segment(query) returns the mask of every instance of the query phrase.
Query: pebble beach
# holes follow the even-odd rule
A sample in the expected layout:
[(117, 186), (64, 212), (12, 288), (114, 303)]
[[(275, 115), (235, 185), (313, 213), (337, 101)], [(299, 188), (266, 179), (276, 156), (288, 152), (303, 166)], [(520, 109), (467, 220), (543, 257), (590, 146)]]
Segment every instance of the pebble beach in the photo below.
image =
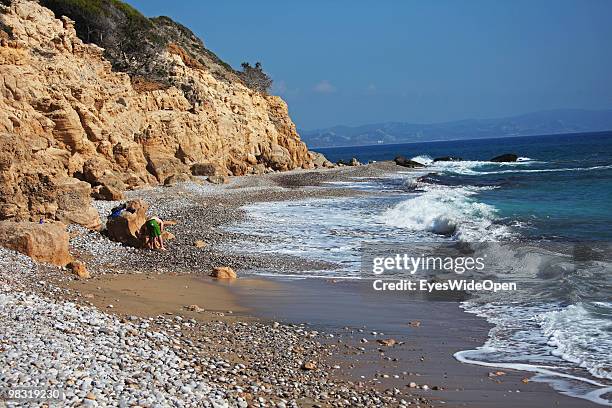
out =
[[(287, 324), (253, 317), (247, 312), (209, 311), (205, 300), (198, 305), (179, 305), (155, 316), (142, 309), (120, 308), (121, 299), (110, 300), (92, 293), (113, 276), (157, 277), (188, 276), (208, 280), (209, 291), (225, 291), (205, 277), (212, 266), (223, 264), (242, 272), (261, 263), (288, 269), (309, 267), (307, 260), (244, 254), (226, 254), (217, 249), (217, 242), (228, 239), (241, 239), (217, 228), (242, 216), (240, 205), (253, 200), (262, 201), (331, 194), (316, 188), (305, 189), (295, 185), (295, 175), (288, 174), (280, 183), (271, 175), (267, 181), (252, 177), (236, 179), (229, 185), (220, 186), (192, 183), (132, 191), (128, 198), (142, 198), (150, 204), (150, 212), (178, 223), (170, 229), (177, 239), (168, 243), (169, 252), (161, 252), (133, 249), (111, 241), (102, 234), (71, 226), (71, 252), (86, 263), (92, 279), (80, 281), (61, 268), (35, 263), (26, 256), (0, 248), (0, 327), (0, 389), (41, 388), (61, 391), (61, 400), (7, 400), (6, 406), (134, 406), (147, 407), (186, 406), (223, 407), (272, 406), (429, 406), (423, 397), (410, 395), (406, 390), (386, 389), (334, 374), (340, 355), (348, 350), (364, 354), (364, 348), (343, 339), (341, 334), (323, 333), (299, 322)], [(96, 201), (102, 219), (117, 202)], [(229, 295), (222, 307), (239, 310)], [(197, 238), (206, 242), (205, 248), (197, 248), (192, 244)], [(312, 173), (312, 181), (328, 176)], [(333, 195), (357, 193), (348, 191), (333, 191)]]

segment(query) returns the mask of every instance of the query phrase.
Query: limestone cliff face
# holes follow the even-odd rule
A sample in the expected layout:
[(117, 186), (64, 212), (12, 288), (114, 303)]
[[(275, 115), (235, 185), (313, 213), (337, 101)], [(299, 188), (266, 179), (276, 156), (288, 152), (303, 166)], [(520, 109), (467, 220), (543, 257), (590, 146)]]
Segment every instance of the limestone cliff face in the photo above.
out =
[(48, 217), (95, 227), (99, 222), (89, 208), (89, 189), (92, 185), (105, 184), (122, 189), (148, 184), (163, 183), (170, 175), (191, 173), (191, 168), (203, 163), (221, 174), (239, 175), (297, 168), (310, 168), (317, 159), (300, 140), (285, 104), (280, 98), (256, 93), (237, 81), (218, 79), (202, 65), (192, 62), (179, 46), (166, 47), (161, 58), (175, 83), (189, 84), (180, 88), (132, 79), (126, 73), (114, 72), (98, 46), (84, 43), (77, 37), (72, 21), (64, 17), (58, 20), (51, 11), (32, 1), (15, 0), (0, 13), (0, 219), (34, 219)]

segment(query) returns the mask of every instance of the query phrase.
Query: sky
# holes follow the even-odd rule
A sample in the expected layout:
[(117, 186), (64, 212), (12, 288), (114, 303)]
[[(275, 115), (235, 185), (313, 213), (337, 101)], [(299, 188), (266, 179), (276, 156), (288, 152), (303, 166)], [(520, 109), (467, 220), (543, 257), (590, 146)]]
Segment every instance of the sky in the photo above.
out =
[(147, 16), (166, 15), (185, 25), (201, 38), (209, 49), (237, 69), (243, 61), (260, 62), (274, 80), (272, 93), (279, 95), (288, 102), (291, 115), (298, 128), (308, 130), (339, 125), (356, 125), (391, 121), (431, 123), (472, 118), (495, 118), (542, 110), (569, 108), (592, 109), (612, 109), (612, 0), (437, 0), (427, 1), (395, 0), (364, 1), (356, 0), (265, 0), (200, 1), (196, 0), (126, 0)]

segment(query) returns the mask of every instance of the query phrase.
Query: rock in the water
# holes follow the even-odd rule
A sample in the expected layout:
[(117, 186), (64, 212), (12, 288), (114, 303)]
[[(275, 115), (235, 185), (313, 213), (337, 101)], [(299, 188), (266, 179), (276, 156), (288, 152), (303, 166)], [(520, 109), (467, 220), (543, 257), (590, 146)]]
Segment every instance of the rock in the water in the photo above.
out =
[(490, 159), (491, 162), (516, 162), (518, 158), (519, 157), (515, 154), (503, 154)]
[(235, 271), (230, 267), (222, 266), (224, 267), (215, 267), (211, 273), (210, 276), (214, 278), (221, 279), (236, 279), (237, 275)]
[(196, 304), (193, 304), (188, 306), (187, 305), (186, 309), (193, 312), (200, 313), (206, 310), (200, 307), (200, 306)]
[(76, 260), (74, 260), (66, 265), (67, 268), (75, 275), (82, 279), (87, 279), (91, 277), (84, 263), (80, 261)]
[(142, 200), (133, 200), (126, 203), (126, 209), (122, 211), (120, 215), (107, 219), (107, 235), (113, 240), (135, 247), (142, 247), (144, 243), (144, 235), (146, 232), (143, 227), (146, 221), (147, 217), (146, 213), (148, 209), (148, 205)]
[(399, 156), (394, 159), (394, 162), (398, 165), (409, 168), (421, 168), (425, 166), (423, 164), (412, 160), (407, 159), (403, 156)]
[(94, 198), (99, 200), (116, 201), (122, 201), (125, 197), (123, 192), (113, 187), (105, 185), (101, 185), (94, 188), (92, 194)]
[(420, 327), (421, 323), (421, 321), (419, 320), (412, 320), (414, 321), (409, 321), (408, 324), (410, 326), (416, 328)]
[(0, 223), (0, 246), (14, 250), (29, 256), (37, 261), (63, 266), (70, 262), (72, 258), (69, 252), (69, 235), (63, 223), (45, 223), (2, 221)]
[(336, 164), (339, 166), (359, 166), (362, 164), (356, 159), (358, 158), (352, 157), (350, 161), (346, 162), (343, 160), (342, 159), (338, 160)]
[(452, 161), (462, 161), (463, 159), (459, 157), (449, 156), (445, 156), (441, 157), (438, 157), (433, 159), (433, 162), (438, 162), (443, 161), (441, 162)]
[(358, 160), (358, 159), (354, 157), (349, 161), (348, 165), (351, 166), (360, 166), (361, 164)]

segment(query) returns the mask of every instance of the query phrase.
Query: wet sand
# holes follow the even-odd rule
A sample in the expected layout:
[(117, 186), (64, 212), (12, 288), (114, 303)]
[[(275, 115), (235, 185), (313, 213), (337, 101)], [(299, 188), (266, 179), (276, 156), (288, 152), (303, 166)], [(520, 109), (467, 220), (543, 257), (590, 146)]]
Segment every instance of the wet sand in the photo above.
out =
[[(561, 395), (546, 384), (529, 381), (530, 373), (512, 370), (502, 370), (460, 363), (452, 356), (455, 352), (478, 347), (482, 345), (491, 326), (485, 321), (460, 309), (458, 301), (374, 292), (366, 282), (303, 279), (284, 282), (280, 285), (256, 292), (245, 287), (233, 287), (242, 303), (261, 317), (285, 321), (300, 321), (325, 330), (335, 331), (350, 344), (366, 349), (364, 353), (352, 348), (339, 355), (340, 375), (351, 380), (368, 382), (382, 389), (396, 388), (405, 389), (413, 381), (419, 386), (426, 384), (430, 390), (410, 389), (413, 393), (422, 395), (435, 405), (450, 407), (503, 408), (518, 407), (595, 407), (600, 406), (585, 400)], [(391, 338), (405, 343), (391, 347), (381, 346), (376, 340)], [(490, 376), (499, 371), (501, 375)]]
[[(236, 297), (228, 288), (239, 281), (215, 281), (211, 278), (198, 277), (191, 275), (178, 275), (174, 274), (152, 275), (135, 274), (107, 276), (103, 279), (93, 279), (69, 282), (67, 286), (78, 291), (92, 304), (101, 309), (105, 309), (121, 315), (134, 315), (144, 317), (152, 317), (165, 314), (180, 314), (201, 320), (240, 318), (242, 320), (248, 319), (252, 312), (246, 307), (238, 304)], [(240, 280), (240, 285), (248, 285), (258, 290), (275, 286), (272, 282), (255, 279)]]
[[(328, 361), (330, 367), (340, 366), (333, 374), (339, 379), (383, 390), (395, 388), (424, 397), (435, 406), (458, 407), (542, 407), (542, 401), (547, 400), (547, 406), (564, 407), (593, 407), (598, 406), (587, 401), (561, 395), (553, 391), (548, 385), (529, 381), (529, 373), (510, 370), (499, 370), (460, 363), (452, 357), (455, 352), (482, 346), (490, 326), (483, 320), (462, 311), (457, 300), (377, 293), (365, 282), (317, 279), (279, 280), (245, 277), (232, 281), (217, 280), (202, 276), (169, 274), (157, 275), (134, 274), (108, 276), (104, 278), (70, 282), (67, 286), (77, 291), (96, 307), (120, 315), (146, 317), (171, 314), (206, 322), (221, 320), (226, 322), (275, 321), (286, 323), (304, 323), (309, 329), (334, 334), (325, 341), (338, 347)], [(391, 338), (400, 343), (391, 347), (383, 346), (376, 341)], [(195, 304), (203, 310), (195, 311), (188, 308)], [(409, 388), (410, 383), (416, 383), (419, 388)], [(427, 384), (428, 390), (418, 389)], [(501, 375), (490, 375), (501, 371)]]

